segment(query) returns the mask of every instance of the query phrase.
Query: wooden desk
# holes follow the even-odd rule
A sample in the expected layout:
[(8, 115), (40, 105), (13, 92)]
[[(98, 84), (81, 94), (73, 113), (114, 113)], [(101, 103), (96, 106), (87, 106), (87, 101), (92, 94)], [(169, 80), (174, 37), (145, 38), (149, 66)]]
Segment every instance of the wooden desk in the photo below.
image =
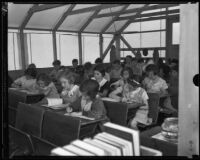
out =
[(43, 99), (44, 97), (44, 95), (42, 94), (34, 93), (19, 89), (15, 88), (9, 88), (8, 91), (8, 102), (9, 106), (16, 108), (17, 108), (18, 102), (21, 102), (31, 104), (36, 103)]
[(141, 132), (140, 137), (140, 139), (141, 145), (156, 149), (156, 150), (160, 150), (163, 154), (163, 156), (177, 156), (177, 144), (170, 142), (168, 142), (161, 140), (153, 138), (152, 137), (152, 136), (157, 134), (161, 132), (161, 127), (159, 126), (152, 128), (143, 132)]

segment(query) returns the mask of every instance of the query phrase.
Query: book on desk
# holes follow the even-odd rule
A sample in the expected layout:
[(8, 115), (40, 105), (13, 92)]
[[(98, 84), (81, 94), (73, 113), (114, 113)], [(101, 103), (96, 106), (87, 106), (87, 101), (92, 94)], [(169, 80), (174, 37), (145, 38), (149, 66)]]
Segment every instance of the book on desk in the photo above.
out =
[[(138, 156), (145, 155), (150, 156), (148, 155), (155, 156), (161, 156), (162, 154), (161, 152), (154, 149), (148, 148), (149, 147), (140, 146), (139, 135), (139, 131), (135, 130), (108, 122), (103, 125), (104, 129), (102, 133), (99, 133), (92, 138), (86, 138), (82, 140), (77, 140), (73, 141), (69, 144), (62, 147), (61, 147), (63, 150), (60, 149), (60, 147), (56, 148), (51, 151), (51, 155), (58, 156), (62, 156), (64, 151), (65, 149), (66, 151), (66, 156), (68, 152), (69, 152), (74, 155), (81, 156)], [(70, 154), (67, 155), (70, 156)]]

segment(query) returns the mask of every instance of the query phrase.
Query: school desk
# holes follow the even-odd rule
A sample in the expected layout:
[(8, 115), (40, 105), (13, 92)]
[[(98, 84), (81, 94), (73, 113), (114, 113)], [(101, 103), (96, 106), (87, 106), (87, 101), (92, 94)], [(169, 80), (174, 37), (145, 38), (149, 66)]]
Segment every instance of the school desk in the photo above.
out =
[(155, 126), (157, 127), (154, 127), (150, 129), (140, 133), (140, 139), (141, 145), (145, 146), (161, 151), (163, 154), (163, 156), (177, 156), (177, 144), (172, 142), (162, 140), (153, 138), (151, 137), (161, 132), (161, 127), (159, 126)]
[(15, 88), (9, 88), (8, 91), (8, 102), (9, 106), (14, 107), (12, 108), (17, 108), (18, 102), (21, 102), (31, 104), (39, 102), (40, 100), (44, 98), (44, 95), (43, 94), (33, 93), (35, 92), (30, 92), (28, 91)]

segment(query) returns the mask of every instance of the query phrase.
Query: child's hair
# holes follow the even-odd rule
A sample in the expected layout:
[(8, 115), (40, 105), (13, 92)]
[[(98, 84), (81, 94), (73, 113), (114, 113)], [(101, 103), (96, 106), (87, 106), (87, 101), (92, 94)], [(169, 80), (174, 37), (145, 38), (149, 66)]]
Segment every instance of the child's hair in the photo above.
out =
[(158, 67), (157, 66), (153, 64), (149, 64), (146, 68), (146, 72), (148, 72), (152, 71), (154, 74), (155, 75), (159, 74), (158, 73)]
[(177, 74), (179, 70), (178, 65), (174, 65), (176, 66), (171, 67), (171, 72), (173, 70), (177, 72)]
[(101, 58), (97, 58), (95, 61), (95, 65), (96, 64), (104, 63), (103, 62)]
[(24, 73), (24, 75), (31, 76), (34, 80), (36, 78), (37, 74), (37, 70), (34, 68), (27, 68)]
[(119, 64), (120, 66), (120, 60), (115, 60), (114, 59), (113, 64)]
[(52, 81), (50, 77), (45, 73), (41, 73), (37, 76), (36, 80), (39, 81), (39, 80), (44, 81), (46, 87), (47, 86), (52, 82)]
[(59, 70), (65, 70), (66, 69), (65, 66), (60, 66)]
[(60, 78), (58, 79), (63, 78), (68, 80), (70, 84), (75, 84), (77, 78), (77, 74), (74, 73), (69, 71), (62, 71), (59, 77)]
[(122, 71), (121, 70), (121, 74), (122, 78), (123, 76), (124, 71), (128, 71), (129, 75), (129, 79), (133, 79), (134, 76), (133, 73), (132, 69), (129, 67), (124, 67)]
[(32, 63), (28, 65), (28, 68), (36, 68), (36, 65), (33, 63)]
[(57, 65), (61, 65), (61, 64), (60, 60), (55, 60), (52, 64), (53, 66)]
[(74, 59), (73, 58), (72, 63), (78, 63), (78, 59)]
[(103, 64), (97, 64), (99, 65), (95, 66), (94, 71), (97, 71), (101, 73), (104, 78), (105, 74), (105, 69)]
[(87, 94), (92, 100), (95, 99), (97, 94), (99, 90), (99, 85), (97, 81), (96, 80), (88, 79), (90, 80), (85, 80), (80, 86), (80, 91)]
[(92, 68), (92, 64), (90, 62), (86, 62), (84, 65), (84, 70), (90, 70)]

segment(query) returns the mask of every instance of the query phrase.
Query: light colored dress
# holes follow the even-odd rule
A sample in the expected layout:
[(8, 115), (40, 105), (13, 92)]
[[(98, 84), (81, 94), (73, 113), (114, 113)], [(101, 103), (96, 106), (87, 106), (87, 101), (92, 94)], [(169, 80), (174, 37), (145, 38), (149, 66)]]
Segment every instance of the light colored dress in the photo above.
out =
[(27, 79), (26, 76), (23, 76), (19, 78), (14, 81), (14, 83), (22, 87), (22, 88), (29, 89), (29, 90), (33, 89), (36, 84), (36, 79)]

